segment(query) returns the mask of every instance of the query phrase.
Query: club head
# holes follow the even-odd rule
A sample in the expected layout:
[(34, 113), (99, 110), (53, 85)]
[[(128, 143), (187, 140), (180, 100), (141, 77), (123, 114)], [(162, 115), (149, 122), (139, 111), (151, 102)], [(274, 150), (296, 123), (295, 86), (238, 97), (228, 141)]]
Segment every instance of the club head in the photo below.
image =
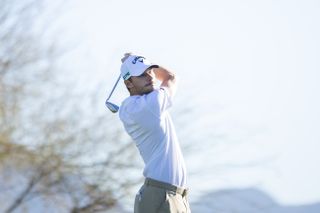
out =
[(118, 112), (119, 108), (120, 107), (110, 102), (106, 101), (106, 103), (105, 103), (109, 110), (114, 113)]

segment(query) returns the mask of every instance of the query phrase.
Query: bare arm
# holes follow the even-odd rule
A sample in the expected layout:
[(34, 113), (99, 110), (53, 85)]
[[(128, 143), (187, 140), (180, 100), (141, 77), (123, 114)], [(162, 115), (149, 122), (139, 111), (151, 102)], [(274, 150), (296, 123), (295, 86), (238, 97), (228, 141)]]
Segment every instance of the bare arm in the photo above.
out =
[(170, 94), (170, 96), (174, 96), (176, 92), (177, 86), (177, 78), (175, 74), (160, 66), (158, 67), (160, 68), (154, 68), (154, 71), (156, 78), (162, 82), (161, 85), (161, 87), (166, 87), (168, 90)]

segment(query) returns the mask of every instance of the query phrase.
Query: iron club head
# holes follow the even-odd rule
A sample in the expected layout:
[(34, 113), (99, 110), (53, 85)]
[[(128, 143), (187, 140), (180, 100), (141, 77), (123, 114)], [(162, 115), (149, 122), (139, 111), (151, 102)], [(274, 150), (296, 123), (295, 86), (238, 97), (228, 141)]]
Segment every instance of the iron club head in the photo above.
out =
[(109, 110), (114, 113), (118, 112), (119, 108), (120, 107), (110, 102), (106, 101), (105, 103)]

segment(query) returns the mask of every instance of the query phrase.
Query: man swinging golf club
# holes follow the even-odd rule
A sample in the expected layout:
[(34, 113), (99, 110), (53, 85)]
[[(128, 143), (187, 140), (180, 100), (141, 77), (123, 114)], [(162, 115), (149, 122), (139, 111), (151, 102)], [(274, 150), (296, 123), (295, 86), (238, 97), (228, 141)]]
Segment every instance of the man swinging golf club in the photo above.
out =
[[(136, 196), (134, 207), (134, 213), (187, 213), (191, 212), (187, 198), (187, 186), (185, 162), (180, 147), (172, 121), (168, 112), (169, 107), (171, 107), (176, 90), (177, 79), (174, 74), (161, 66), (151, 63), (142, 56), (126, 53), (122, 60), (121, 71), (121, 75), (130, 94), (130, 96), (123, 101), (119, 111), (119, 116), (123, 124), (125, 129), (134, 141), (145, 164), (144, 173), (145, 181)], [(160, 88), (156, 88), (156, 79), (161, 82)]]

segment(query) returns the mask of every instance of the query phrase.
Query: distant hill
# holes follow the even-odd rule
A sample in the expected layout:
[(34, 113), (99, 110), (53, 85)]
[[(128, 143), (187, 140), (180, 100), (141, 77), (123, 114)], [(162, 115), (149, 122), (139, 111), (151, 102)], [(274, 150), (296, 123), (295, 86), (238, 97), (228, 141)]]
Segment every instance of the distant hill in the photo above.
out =
[(312, 204), (305, 205), (289, 206), (282, 205), (274, 201), (270, 196), (263, 192), (257, 189), (253, 188), (248, 188), (244, 189), (233, 189), (221, 190), (214, 192), (208, 194), (201, 197), (198, 201), (191, 203), (192, 212), (195, 213), (260, 213), (320, 213), (320, 202)]

